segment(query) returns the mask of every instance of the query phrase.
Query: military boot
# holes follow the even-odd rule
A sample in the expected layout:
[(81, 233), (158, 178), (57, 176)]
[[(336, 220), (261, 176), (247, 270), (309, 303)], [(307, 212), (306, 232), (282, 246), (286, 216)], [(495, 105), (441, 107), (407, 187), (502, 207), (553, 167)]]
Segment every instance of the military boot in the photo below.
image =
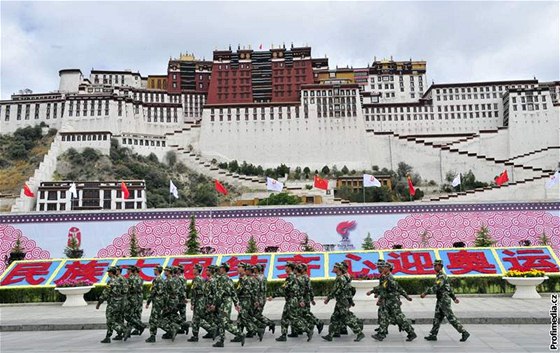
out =
[(363, 332), (360, 332), (357, 336), (355, 340), (353, 341), (357, 342), (361, 341), (364, 337), (365, 339), (365, 336)]
[(223, 341), (219, 341), (215, 343), (214, 342), (213, 347), (221, 347), (223, 348), (224, 347), (224, 343)]
[(128, 327), (125, 331), (124, 333), (123, 340), (126, 342), (129, 337), (130, 339), (132, 327)]
[(167, 332), (163, 334), (161, 338), (164, 339), (170, 339), (171, 337), (171, 336), (170, 332)]
[(208, 333), (203, 336), (201, 337), (205, 339), (209, 339), (213, 338), (213, 336), (211, 332), (206, 332)]
[(293, 331), (286, 336), (288, 337), (295, 338), (299, 336), (298, 333), (297, 333)]
[(262, 328), (258, 330), (257, 334), (259, 338), (259, 342), (262, 342), (262, 340), (264, 336), (264, 328)]
[(150, 337), (145, 340), (145, 342), (150, 343), (156, 342), (156, 338), (155, 335), (150, 335)]
[(431, 341), (437, 341), (437, 337), (438, 336), (431, 334), (428, 336), (423, 337), (426, 339), (424, 340)]
[(254, 333), (253, 332), (249, 332), (246, 334), (246, 338), (250, 338), (254, 337)]
[(287, 341), (287, 338), (285, 334), (283, 334), (274, 340), (277, 340), (275, 341), (283, 342)]
[(307, 332), (307, 342), (308, 342), (312, 339), (314, 331), (315, 330), (311, 329)]
[(273, 332), (271, 333), (273, 334), (275, 333), (275, 329), (276, 325), (273, 323), (268, 326), (269, 330), (269, 331)]
[(346, 326), (342, 328), (340, 332), (341, 335), (348, 335), (348, 330)]
[(198, 335), (194, 335), (187, 340), (189, 342), (198, 342), (199, 340)]
[(112, 339), (118, 341), (119, 341), (123, 339), (123, 336), (120, 334), (119, 334)]
[(324, 327), (324, 323), (322, 321), (318, 323), (317, 326), (318, 333), (321, 334), (322, 331)]
[(407, 337), (406, 341), (410, 341), (409, 342), (415, 339), (416, 337), (417, 339), (417, 335), (414, 331), (410, 333), (409, 333)]
[(329, 335), (324, 335), (326, 336), (321, 336), (324, 340), (329, 341), (329, 342), (333, 340), (333, 336)]
[(465, 330), (462, 334), (462, 336), (460, 340), (460, 342), (465, 342), (468, 338), (470, 335), (471, 334), (466, 331)]
[(108, 337), (106, 337), (101, 341), (99, 342), (102, 343), (111, 343), (111, 338), (107, 336)]
[(381, 335), (378, 333), (371, 336), (371, 337), (379, 341), (383, 341), (385, 337)]

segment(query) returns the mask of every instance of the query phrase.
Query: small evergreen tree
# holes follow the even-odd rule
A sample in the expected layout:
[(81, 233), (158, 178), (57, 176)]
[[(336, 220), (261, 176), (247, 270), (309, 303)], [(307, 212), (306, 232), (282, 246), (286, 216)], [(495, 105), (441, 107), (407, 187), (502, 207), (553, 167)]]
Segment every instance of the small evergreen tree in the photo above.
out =
[(134, 225), (131, 236), (129, 247), (130, 257), (138, 257), (140, 254), (141, 248), (140, 250), (136, 233), (136, 228)]
[(371, 237), (370, 233), (368, 232), (367, 236), (362, 244), (362, 249), (365, 250), (375, 250), (375, 246)]
[(251, 236), (248, 242), (248, 247), (247, 245), (246, 253), (257, 253), (258, 251), (257, 245), (255, 240), (254, 237), (255, 236)]
[(81, 258), (83, 255), (83, 250), (79, 248), (79, 245), (77, 237), (73, 236), (70, 239), (68, 244), (64, 251), (65, 255), (69, 258)]
[(474, 243), (475, 247), (486, 247), (493, 246), (496, 242), (491, 236), (489, 230), (486, 226), (482, 226), (478, 232), (477, 231), (475, 241)]
[(199, 254), (200, 252), (200, 245), (198, 239), (198, 234), (195, 227), (195, 219), (194, 215), (192, 215), (189, 227), (189, 234), (187, 240), (185, 244), (186, 248), (185, 254), (188, 255)]
[(300, 244), (301, 244), (301, 248), (303, 252), (312, 252), (316, 250), (309, 244), (309, 237), (306, 235), (304, 239)]
[(546, 246), (550, 245), (550, 238), (547, 236), (545, 232), (543, 232), (541, 236), (540, 235), (538, 239), (539, 241), (539, 245)]

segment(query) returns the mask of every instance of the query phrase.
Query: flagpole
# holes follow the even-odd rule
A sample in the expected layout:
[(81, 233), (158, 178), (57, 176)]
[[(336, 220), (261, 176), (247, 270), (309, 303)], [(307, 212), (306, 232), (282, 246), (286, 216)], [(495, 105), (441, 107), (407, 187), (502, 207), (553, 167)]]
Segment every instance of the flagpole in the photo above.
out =
[(363, 203), (365, 203), (365, 186), (364, 184), (362, 188), (363, 190)]
[(459, 174), (460, 180), (460, 184), (459, 187), (460, 185), (460, 190), (458, 191), (462, 192), (462, 174), (461, 173)]

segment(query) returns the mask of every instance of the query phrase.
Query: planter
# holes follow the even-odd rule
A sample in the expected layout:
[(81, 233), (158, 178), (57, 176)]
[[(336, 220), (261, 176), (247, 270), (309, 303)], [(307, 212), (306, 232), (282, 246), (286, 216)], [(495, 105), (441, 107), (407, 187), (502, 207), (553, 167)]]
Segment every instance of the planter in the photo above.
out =
[(367, 292), (371, 290), (376, 286), (379, 285), (379, 280), (352, 280), (351, 284), (355, 289), (356, 287), (356, 293), (354, 297), (354, 300), (372, 300), (373, 296), (367, 296)]
[(548, 279), (548, 276), (543, 277), (501, 277), (505, 280), (510, 284), (515, 286), (516, 288), (512, 298), (519, 299), (537, 299), (542, 298), (536, 290), (536, 286)]
[(55, 287), (55, 290), (66, 296), (66, 299), (62, 306), (69, 307), (83, 306), (87, 306), (87, 302), (84, 300), (83, 295), (89, 292), (95, 286), (86, 286), (82, 287)]

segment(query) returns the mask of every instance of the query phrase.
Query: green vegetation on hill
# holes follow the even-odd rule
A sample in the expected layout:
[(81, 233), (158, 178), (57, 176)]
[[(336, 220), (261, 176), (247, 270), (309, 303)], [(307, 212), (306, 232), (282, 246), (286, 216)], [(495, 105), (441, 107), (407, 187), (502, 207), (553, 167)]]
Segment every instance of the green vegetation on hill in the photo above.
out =
[[(70, 149), (60, 156), (54, 179), (59, 180), (93, 181), (108, 180), (146, 180), (147, 204), (149, 208), (217, 206), (219, 201), (232, 198), (236, 195), (236, 190), (230, 185), (225, 185), (229, 192), (227, 198), (220, 195), (214, 189), (213, 181), (204, 175), (195, 173), (178, 160), (173, 152), (168, 153), (166, 157), (167, 163), (160, 162), (154, 153), (146, 157), (134, 153), (128, 148), (120, 147), (117, 140), (111, 140), (110, 156), (106, 156), (91, 148), (86, 148), (80, 153), (74, 149)], [(170, 198), (169, 187), (170, 179), (175, 184), (179, 192), (179, 199)]]
[(32, 176), (35, 170), (43, 159), (44, 155), (47, 153), (56, 133), (56, 129), (50, 129), (47, 134), (43, 137), (41, 125), (36, 125), (18, 129), (12, 134), (0, 135), (0, 193), (19, 195), (21, 189), (23, 184), (28, 178)]

